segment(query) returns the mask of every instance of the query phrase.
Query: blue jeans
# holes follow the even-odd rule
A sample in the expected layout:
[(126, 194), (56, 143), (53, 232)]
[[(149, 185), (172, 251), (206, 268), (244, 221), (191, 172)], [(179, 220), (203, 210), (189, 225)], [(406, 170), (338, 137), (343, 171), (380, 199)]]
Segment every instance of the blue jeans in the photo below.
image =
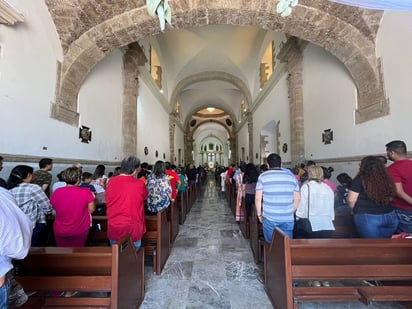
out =
[(7, 309), (8, 307), (8, 301), (10, 290), (10, 280), (6, 274), (6, 279), (4, 284), (0, 287), (0, 309)]
[[(141, 240), (133, 242), (136, 250), (137, 251), (140, 249), (141, 245)], [(115, 241), (110, 239), (109, 241), (111, 246), (112, 245), (117, 242)]]
[(293, 238), (293, 235), (294, 221), (288, 222), (283, 222), (271, 221), (263, 217), (263, 222), (262, 220), (263, 227), (263, 231), (265, 240), (267, 243), (271, 243), (273, 233), (275, 228), (277, 227), (283, 231), (288, 237)]
[(390, 238), (396, 231), (398, 226), (399, 220), (394, 210), (392, 212), (384, 214), (355, 214), (354, 219), (355, 225), (361, 238)]
[(397, 232), (399, 233), (401, 232), (412, 233), (412, 211), (410, 211), (402, 209), (396, 209), (395, 211), (399, 220), (399, 223)]

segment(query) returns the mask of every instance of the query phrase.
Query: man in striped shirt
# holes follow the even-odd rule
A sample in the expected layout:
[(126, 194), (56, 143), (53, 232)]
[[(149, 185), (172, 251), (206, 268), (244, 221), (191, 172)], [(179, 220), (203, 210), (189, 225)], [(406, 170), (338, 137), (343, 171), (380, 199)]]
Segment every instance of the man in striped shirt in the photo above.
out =
[[(300, 199), (300, 191), (299, 184), (295, 176), (289, 170), (281, 168), (281, 157), (277, 154), (273, 153), (268, 156), (267, 161), (268, 170), (264, 172), (259, 176), (256, 187), (255, 201), (255, 205), (259, 221), (263, 224), (263, 231), (266, 242), (271, 242), (273, 232), (276, 227), (280, 228), (283, 232), (291, 238), (293, 237), (294, 217), (294, 212), (298, 207)], [(263, 199), (263, 208), (262, 206)]]

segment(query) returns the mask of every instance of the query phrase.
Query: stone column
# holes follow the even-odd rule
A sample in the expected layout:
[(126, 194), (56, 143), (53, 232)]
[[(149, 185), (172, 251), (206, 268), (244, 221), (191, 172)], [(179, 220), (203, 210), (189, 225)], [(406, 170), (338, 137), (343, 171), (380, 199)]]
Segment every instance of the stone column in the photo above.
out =
[(123, 152), (124, 156), (137, 155), (137, 101), (139, 81), (139, 66), (144, 64), (147, 60), (138, 43), (131, 43), (126, 49), (123, 59), (124, 70), (123, 101), (122, 129), (123, 143)]
[(248, 123), (249, 144), (248, 157), (249, 157), (248, 162), (253, 161), (253, 116), (251, 112), (249, 110), (246, 115)]
[(303, 101), (303, 69), (302, 64), (303, 60), (303, 56), (296, 37), (291, 37), (283, 46), (278, 55), (278, 59), (282, 62), (286, 63), (288, 74), (288, 90), (290, 113), (290, 122), (291, 138), (290, 145), (292, 165), (298, 164), (301, 156), (305, 156), (304, 126)]
[(237, 163), (238, 161), (237, 141), (235, 137), (231, 137), (229, 138), (231, 154), (231, 158), (229, 162), (229, 166), (232, 163)]
[(175, 159), (174, 161), (175, 155), (175, 147), (174, 140), (175, 134), (176, 118), (176, 114), (172, 112), (172, 113), (169, 114), (169, 132), (170, 158), (170, 162), (174, 164), (176, 164)]
[(184, 157), (185, 165), (192, 163), (194, 163), (194, 160), (192, 156), (193, 147), (193, 143), (194, 141), (191, 135), (192, 134), (185, 134), (184, 153)]

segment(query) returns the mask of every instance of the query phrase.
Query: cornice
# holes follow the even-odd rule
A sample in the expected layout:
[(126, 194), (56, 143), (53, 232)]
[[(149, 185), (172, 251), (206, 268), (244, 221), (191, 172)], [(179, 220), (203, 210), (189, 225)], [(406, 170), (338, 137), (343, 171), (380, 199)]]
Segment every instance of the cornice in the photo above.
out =
[(0, 0), (0, 24), (3, 24), (11, 26), (18, 22), (24, 22), (24, 16), (16, 11), (15, 9), (6, 2), (4, 0)]

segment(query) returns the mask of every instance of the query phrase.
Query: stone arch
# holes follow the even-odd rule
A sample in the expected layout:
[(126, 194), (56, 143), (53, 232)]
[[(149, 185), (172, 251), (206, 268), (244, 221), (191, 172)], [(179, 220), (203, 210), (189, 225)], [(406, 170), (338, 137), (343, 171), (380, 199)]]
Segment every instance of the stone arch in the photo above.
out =
[(235, 134), (229, 130), (229, 128), (223, 124), (218, 121), (214, 119), (211, 119), (197, 124), (190, 130), (188, 129), (188, 125), (185, 127), (189, 130), (185, 131), (188, 132), (187, 135), (188, 138), (192, 139), (194, 134), (200, 126), (206, 123), (206, 122), (210, 122), (215, 123), (223, 127), (224, 127), (228, 134), (229, 138), (234, 138), (235, 136)]
[[(173, 15), (173, 27), (177, 29), (214, 24), (224, 24), (242, 26), (255, 26), (267, 30), (279, 31), (300, 38), (318, 45), (335, 55), (346, 67), (352, 76), (358, 92), (358, 109), (356, 115), (357, 122), (366, 121), (388, 114), (388, 104), (385, 96), (380, 62), (375, 53), (375, 42), (361, 29), (357, 29), (343, 13), (340, 18), (334, 10), (322, 10), (318, 0), (313, 5), (304, 3), (295, 7), (291, 16), (287, 18), (283, 18), (275, 12), (274, 2), (268, 1), (252, 0), (246, 3), (239, 1), (210, 1), (196, 0), (192, 1), (176, 0), (171, 3)], [(137, 41), (145, 37), (159, 33), (159, 26), (156, 18), (149, 17), (146, 7), (142, 6), (112, 17), (88, 30), (77, 39), (71, 43), (63, 60), (59, 86), (57, 92), (56, 104), (52, 104), (51, 117), (76, 125), (78, 121), (77, 106), (77, 98), (80, 87), (90, 71), (106, 54), (115, 49)], [(362, 16), (358, 9), (353, 9), (358, 13), (357, 18)]]
[[(189, 112), (184, 122), (184, 126), (186, 130), (190, 130), (189, 124), (192, 116), (197, 112), (210, 106), (208, 105), (202, 105), (198, 107), (197, 107)], [(225, 107), (219, 104), (214, 104), (214, 107), (218, 108), (222, 110), (231, 118), (232, 122), (233, 129), (236, 130), (236, 124), (234, 116), (232, 113), (227, 111)]]
[(250, 110), (252, 103), (252, 97), (250, 91), (247, 86), (242, 80), (235, 76), (231, 74), (221, 71), (205, 71), (188, 76), (180, 81), (179, 82), (174, 89), (170, 100), (170, 104), (173, 107), (177, 100), (177, 97), (182, 90), (191, 85), (200, 82), (214, 80), (218, 80), (228, 82), (232, 84), (238, 88), (243, 95), (245, 99), (247, 105)]

